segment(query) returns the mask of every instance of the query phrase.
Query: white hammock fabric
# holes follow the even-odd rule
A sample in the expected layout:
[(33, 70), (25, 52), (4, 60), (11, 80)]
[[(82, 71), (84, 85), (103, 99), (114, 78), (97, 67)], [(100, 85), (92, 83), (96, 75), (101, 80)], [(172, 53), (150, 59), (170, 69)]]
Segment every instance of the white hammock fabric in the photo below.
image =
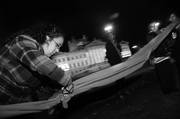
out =
[[(129, 75), (142, 67), (149, 58), (150, 54), (158, 47), (165, 38), (172, 30), (174, 28), (179, 24), (179, 22), (175, 22), (170, 24), (164, 29), (165, 30), (153, 39), (146, 45), (142, 48), (135, 54), (132, 56), (126, 61), (111, 67), (94, 73), (87, 76), (81, 78), (73, 82), (74, 84), (74, 91), (72, 95), (70, 96), (72, 97), (79, 94), (89, 90), (93, 88), (107, 85), (123, 78)], [(33, 113), (41, 112), (41, 111), (50, 109), (54, 106), (60, 103), (62, 103), (64, 97), (63, 94), (58, 93), (54, 95), (54, 96), (47, 100), (31, 102), (22, 103), (6, 105), (0, 105), (0, 118), (4, 118), (19, 115)]]

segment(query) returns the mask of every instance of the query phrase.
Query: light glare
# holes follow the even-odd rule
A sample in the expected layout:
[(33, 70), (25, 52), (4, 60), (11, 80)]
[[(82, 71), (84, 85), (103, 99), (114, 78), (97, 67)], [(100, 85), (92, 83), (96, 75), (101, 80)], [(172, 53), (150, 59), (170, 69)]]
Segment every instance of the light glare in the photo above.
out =
[(108, 32), (112, 32), (113, 28), (114, 27), (110, 24), (109, 24), (105, 26), (104, 31)]

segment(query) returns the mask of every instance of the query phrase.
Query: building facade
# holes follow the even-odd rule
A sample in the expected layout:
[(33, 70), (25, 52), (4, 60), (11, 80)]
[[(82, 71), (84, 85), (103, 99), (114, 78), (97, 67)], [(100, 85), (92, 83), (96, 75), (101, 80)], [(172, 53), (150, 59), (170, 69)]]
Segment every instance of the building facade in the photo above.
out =
[(69, 70), (72, 74), (72, 76), (77, 75), (77, 74), (95, 66), (97, 67), (97, 65), (102, 63), (107, 62), (106, 56), (106, 52), (105, 43), (100, 41), (93, 41), (93, 42), (89, 44), (82, 50), (72, 52), (64, 53), (60, 53), (56, 55), (52, 58), (55, 63), (64, 70), (66, 71)]

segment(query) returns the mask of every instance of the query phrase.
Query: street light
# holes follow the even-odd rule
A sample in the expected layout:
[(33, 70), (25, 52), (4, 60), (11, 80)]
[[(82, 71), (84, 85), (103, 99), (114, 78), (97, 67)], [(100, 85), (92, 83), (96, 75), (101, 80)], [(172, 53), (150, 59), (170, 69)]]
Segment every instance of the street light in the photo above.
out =
[(105, 24), (104, 31), (107, 33), (112, 33), (114, 28), (112, 24), (107, 24), (106, 26)]
[(104, 28), (105, 33), (108, 35), (110, 41), (111, 40), (113, 43), (115, 39), (114, 40), (115, 36), (114, 31), (114, 25), (111, 23), (109, 23), (105, 25)]

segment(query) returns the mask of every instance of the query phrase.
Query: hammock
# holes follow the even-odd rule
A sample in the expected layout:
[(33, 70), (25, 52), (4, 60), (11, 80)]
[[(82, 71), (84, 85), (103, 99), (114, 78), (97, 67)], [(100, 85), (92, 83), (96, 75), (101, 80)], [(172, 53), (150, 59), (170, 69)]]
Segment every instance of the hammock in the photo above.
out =
[(0, 118), (3, 118), (15, 116), (25, 114), (35, 113), (39, 112), (53, 108), (56, 104), (63, 103), (66, 107), (66, 103), (74, 96), (87, 91), (93, 88), (98, 87), (104, 86), (114, 82), (123, 78), (131, 74), (141, 68), (146, 62), (149, 58), (151, 53), (162, 43), (165, 38), (172, 30), (174, 28), (180, 23), (178, 22), (173, 22), (166, 27), (163, 32), (158, 35), (142, 48), (136, 53), (124, 62), (121, 63), (105, 69), (99, 71), (86, 76), (79, 79), (73, 82), (74, 86), (74, 90), (72, 94), (66, 95), (59, 93), (54, 94), (52, 97), (47, 100), (31, 102), (19, 103), (18, 104), (0, 105)]

